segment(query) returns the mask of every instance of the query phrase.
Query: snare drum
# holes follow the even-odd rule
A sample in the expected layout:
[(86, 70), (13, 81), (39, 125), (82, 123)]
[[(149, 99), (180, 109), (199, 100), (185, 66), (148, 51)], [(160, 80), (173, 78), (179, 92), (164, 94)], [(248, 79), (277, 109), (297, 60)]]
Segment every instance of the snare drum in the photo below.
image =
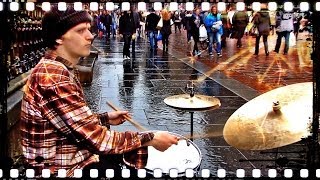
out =
[[(145, 168), (146, 172), (153, 175), (153, 171), (156, 169), (161, 169), (163, 176), (169, 176), (170, 169), (176, 169), (179, 177), (184, 177), (187, 169), (193, 169), (196, 174), (199, 170), (202, 158), (200, 150), (191, 140), (187, 139), (180, 135), (171, 132), (169, 133), (179, 137), (185, 138), (178, 141), (178, 145), (173, 145), (163, 152), (157, 150), (151, 146), (148, 147), (148, 157), (147, 162)], [(126, 165), (130, 166), (130, 164), (124, 159)]]

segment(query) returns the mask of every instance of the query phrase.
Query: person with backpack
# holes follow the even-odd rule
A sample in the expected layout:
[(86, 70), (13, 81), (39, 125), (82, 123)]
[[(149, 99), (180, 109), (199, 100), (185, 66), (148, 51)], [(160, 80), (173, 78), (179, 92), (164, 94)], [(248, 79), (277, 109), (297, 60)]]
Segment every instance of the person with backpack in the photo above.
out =
[(258, 33), (256, 36), (255, 49), (255, 53), (253, 54), (258, 55), (259, 53), (259, 46), (260, 38), (263, 37), (263, 40), (265, 51), (266, 56), (270, 55), (269, 54), (268, 46), (268, 42), (267, 40), (270, 33), (270, 18), (268, 10), (266, 6), (262, 6), (264, 7), (261, 7), (261, 11), (259, 11), (254, 15), (253, 20), (255, 26), (257, 27)]
[(249, 18), (246, 12), (244, 11), (239, 11), (235, 12), (232, 19), (233, 25), (234, 30), (238, 33), (236, 33), (237, 43), (237, 48), (241, 48), (242, 46), (241, 38), (243, 37), (245, 29), (249, 21)]
[(275, 48), (274, 52), (279, 53), (279, 50), (281, 45), (281, 41), (284, 36), (285, 39), (285, 45), (283, 53), (285, 56), (288, 52), (289, 48), (289, 42), (290, 34), (294, 29), (294, 23), (293, 18), (294, 20), (293, 13), (291, 12), (284, 12), (280, 11), (277, 15), (276, 18), (276, 22), (277, 28), (276, 26), (277, 32), (277, 39)]

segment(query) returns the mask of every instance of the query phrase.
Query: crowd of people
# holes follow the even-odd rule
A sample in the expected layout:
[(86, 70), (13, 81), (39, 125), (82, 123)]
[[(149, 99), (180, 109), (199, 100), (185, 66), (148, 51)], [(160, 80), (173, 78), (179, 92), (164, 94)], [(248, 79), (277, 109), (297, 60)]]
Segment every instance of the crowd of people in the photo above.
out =
[[(216, 5), (212, 6), (209, 11), (204, 11), (198, 6), (192, 11), (187, 11), (182, 8), (175, 11), (169, 11), (169, 8), (167, 7), (160, 11), (156, 11), (152, 8), (147, 11), (138, 11), (134, 6), (128, 11), (121, 11), (120, 9), (110, 12), (105, 10), (100, 11), (99, 15), (94, 14), (96, 30), (100, 38), (104, 33), (107, 42), (110, 38), (112, 34), (113, 38), (118, 33), (122, 36), (125, 43), (123, 54), (125, 59), (130, 59), (130, 54), (129, 50), (131, 41), (134, 51), (135, 37), (148, 37), (150, 44), (150, 50), (156, 50), (158, 47), (158, 42), (161, 38), (164, 52), (168, 50), (169, 38), (171, 33), (181, 33), (184, 29), (187, 33), (186, 40), (190, 45), (187, 53), (192, 56), (200, 56), (201, 53), (198, 47), (200, 39), (208, 41), (208, 55), (213, 56), (222, 57), (222, 48), (226, 48), (226, 39), (231, 38), (236, 39), (237, 48), (243, 48), (242, 38), (245, 34), (256, 36), (255, 56), (259, 54), (259, 46), (260, 38), (262, 37), (265, 50), (265, 55), (269, 56), (268, 36), (277, 33), (277, 44), (274, 48), (273, 51), (278, 53), (281, 43), (282, 36), (285, 38), (285, 48), (282, 54), (288, 54), (290, 34), (294, 33), (294, 39), (297, 40), (299, 31), (307, 30), (310, 31), (310, 26), (308, 29), (308, 24), (310, 24), (310, 14), (305, 13), (301, 13), (297, 10), (287, 12), (282, 9), (275, 11), (269, 11), (267, 6), (264, 4), (261, 5), (261, 10), (256, 12), (248, 9), (240, 10), (236, 10), (235, 4), (231, 4), (227, 6), (226, 10), (218, 11)], [(205, 36), (199, 39), (199, 29), (205, 27), (207, 32)], [(131, 17), (127, 16), (128, 12), (132, 14), (134, 24), (126, 23)]]

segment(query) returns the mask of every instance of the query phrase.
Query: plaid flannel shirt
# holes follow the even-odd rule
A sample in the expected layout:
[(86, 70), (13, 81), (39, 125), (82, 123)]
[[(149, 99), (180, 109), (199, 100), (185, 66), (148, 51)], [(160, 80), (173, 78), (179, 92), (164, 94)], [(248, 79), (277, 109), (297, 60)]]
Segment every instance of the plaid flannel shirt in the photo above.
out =
[[(108, 122), (108, 113), (95, 114), (90, 110), (85, 101), (81, 85), (76, 77), (69, 68), (71, 64), (66, 60), (47, 52), (45, 56), (36, 66), (33, 70), (24, 88), (24, 93), (21, 110), (21, 123), (20, 130), (22, 138), (22, 143), (23, 153), (30, 165), (35, 168), (36, 172), (41, 173), (41, 169), (50, 169), (52, 174), (56, 174), (59, 169), (67, 169), (67, 176), (72, 176), (75, 169), (82, 169), (87, 165), (99, 161), (99, 154), (122, 154), (139, 148), (142, 152), (137, 153), (137, 163), (145, 163), (146, 159), (138, 160), (146, 157), (141, 154), (147, 154), (147, 148), (140, 148), (145, 142), (149, 141), (154, 137), (153, 133), (147, 132), (142, 133), (136, 132), (115, 132), (102, 125), (100, 120)], [(142, 164), (136, 164), (136, 167), (141, 167)]]

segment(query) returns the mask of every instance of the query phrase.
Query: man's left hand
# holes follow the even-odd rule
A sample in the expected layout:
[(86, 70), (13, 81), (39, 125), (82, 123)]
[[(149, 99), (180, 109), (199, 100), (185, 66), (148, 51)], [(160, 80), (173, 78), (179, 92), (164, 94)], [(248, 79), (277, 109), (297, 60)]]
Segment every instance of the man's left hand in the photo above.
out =
[(117, 125), (122, 124), (126, 121), (124, 115), (128, 115), (128, 112), (126, 111), (114, 111), (112, 112), (108, 112), (109, 122), (110, 125)]

